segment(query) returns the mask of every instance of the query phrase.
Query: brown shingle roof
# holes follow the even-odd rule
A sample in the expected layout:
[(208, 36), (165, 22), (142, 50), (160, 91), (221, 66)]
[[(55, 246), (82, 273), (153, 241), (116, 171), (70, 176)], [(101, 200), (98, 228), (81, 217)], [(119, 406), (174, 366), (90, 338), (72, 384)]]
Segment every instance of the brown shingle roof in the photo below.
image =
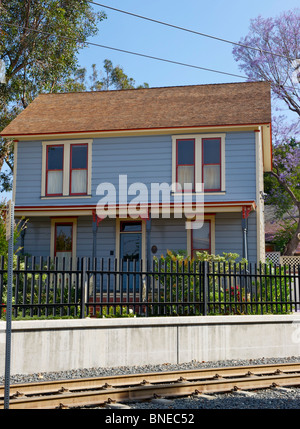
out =
[(42, 134), (76, 132), (87, 132), (144, 129), (191, 127), (221, 125), (259, 124), (271, 122), (270, 85), (266, 82), (249, 82), (245, 83), (216, 84), (112, 91), (48, 94), (41, 94), (15, 119), (1, 132), (3, 136), (13, 136), (29, 134)]

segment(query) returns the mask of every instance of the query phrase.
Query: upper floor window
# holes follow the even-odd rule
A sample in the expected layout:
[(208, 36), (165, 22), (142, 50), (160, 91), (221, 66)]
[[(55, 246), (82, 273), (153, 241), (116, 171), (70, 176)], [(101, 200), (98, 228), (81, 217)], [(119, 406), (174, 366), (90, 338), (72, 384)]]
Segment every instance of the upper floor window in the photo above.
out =
[(88, 145), (86, 144), (83, 145), (75, 144), (71, 146), (71, 155), (70, 178), (70, 195), (79, 195), (87, 193), (87, 183), (88, 161)]
[(209, 139), (202, 139), (202, 175), (204, 186), (204, 191), (221, 191), (221, 138), (211, 138)]
[(77, 140), (75, 141), (47, 142), (43, 142), (42, 177), (41, 197), (87, 196), (91, 196), (91, 158), (92, 140)]
[(46, 180), (46, 195), (63, 195), (63, 167), (64, 149), (62, 145), (48, 145), (47, 148), (47, 157)]
[(182, 190), (190, 191), (194, 190), (195, 174), (195, 139), (185, 140), (177, 139), (177, 153), (176, 178), (177, 178), (176, 182), (181, 185)]
[[(225, 191), (225, 134), (221, 133), (219, 134), (200, 134), (189, 136), (173, 136), (172, 175), (172, 182), (178, 184), (177, 188), (181, 185), (181, 189), (194, 192), (197, 184), (203, 184), (204, 192), (210, 192)], [(174, 187), (173, 191), (180, 191)], [(190, 184), (188, 187), (186, 184)]]

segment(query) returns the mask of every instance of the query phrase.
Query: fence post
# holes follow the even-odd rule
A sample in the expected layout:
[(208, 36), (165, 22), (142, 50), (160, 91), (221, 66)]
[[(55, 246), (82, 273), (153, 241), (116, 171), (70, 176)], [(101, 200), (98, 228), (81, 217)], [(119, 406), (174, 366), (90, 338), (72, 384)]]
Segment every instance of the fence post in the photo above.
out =
[[(300, 311), (300, 264), (298, 264), (297, 268), (296, 268), (298, 276), (297, 275), (297, 279), (294, 280), (295, 284), (295, 311)], [(295, 268), (294, 271), (295, 273)]]
[(86, 257), (83, 257), (82, 259), (81, 270), (81, 297), (80, 314), (80, 318), (84, 318), (85, 316), (85, 290), (86, 280), (87, 262)]
[(203, 266), (203, 280), (204, 278), (203, 286), (204, 284), (203, 291), (203, 312), (206, 317), (207, 314), (207, 307), (208, 289), (208, 282), (209, 270), (209, 266), (207, 261), (204, 261)]

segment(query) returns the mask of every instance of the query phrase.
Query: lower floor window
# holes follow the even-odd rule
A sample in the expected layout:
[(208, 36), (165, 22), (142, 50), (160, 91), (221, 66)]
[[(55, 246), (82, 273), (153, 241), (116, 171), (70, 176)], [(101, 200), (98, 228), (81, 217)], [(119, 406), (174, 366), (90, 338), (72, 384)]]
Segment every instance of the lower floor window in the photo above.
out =
[(72, 251), (73, 231), (73, 225), (72, 223), (68, 224), (64, 224), (56, 223), (55, 226), (55, 256), (67, 257), (71, 257), (72, 255)]
[(196, 252), (200, 252), (207, 251), (209, 254), (211, 251), (211, 221), (209, 220), (205, 220), (202, 227), (198, 229), (193, 229), (191, 230), (192, 238), (192, 256), (194, 257), (196, 256)]
[(57, 217), (51, 219), (51, 236), (50, 251), (51, 257), (57, 257), (60, 259), (64, 258), (68, 259), (72, 257), (73, 259), (76, 255), (77, 218), (62, 218)]

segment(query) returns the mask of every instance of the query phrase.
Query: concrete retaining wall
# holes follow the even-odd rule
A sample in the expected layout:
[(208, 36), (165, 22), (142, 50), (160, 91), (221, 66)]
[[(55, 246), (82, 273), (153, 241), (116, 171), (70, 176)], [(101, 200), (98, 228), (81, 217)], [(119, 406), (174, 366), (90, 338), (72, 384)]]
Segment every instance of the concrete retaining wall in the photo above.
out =
[[(81, 368), (125, 366), (170, 363), (181, 363), (193, 360), (204, 361), (213, 361), (231, 359), (252, 359), (259, 358), (300, 356), (300, 313), (290, 315), (181, 317), (101, 319), (30, 321), (12, 321), (12, 343), (11, 374), (20, 374), (67, 370)], [(6, 323), (2, 321), (0, 325), (0, 372), (4, 375), (5, 357), (5, 333)]]

